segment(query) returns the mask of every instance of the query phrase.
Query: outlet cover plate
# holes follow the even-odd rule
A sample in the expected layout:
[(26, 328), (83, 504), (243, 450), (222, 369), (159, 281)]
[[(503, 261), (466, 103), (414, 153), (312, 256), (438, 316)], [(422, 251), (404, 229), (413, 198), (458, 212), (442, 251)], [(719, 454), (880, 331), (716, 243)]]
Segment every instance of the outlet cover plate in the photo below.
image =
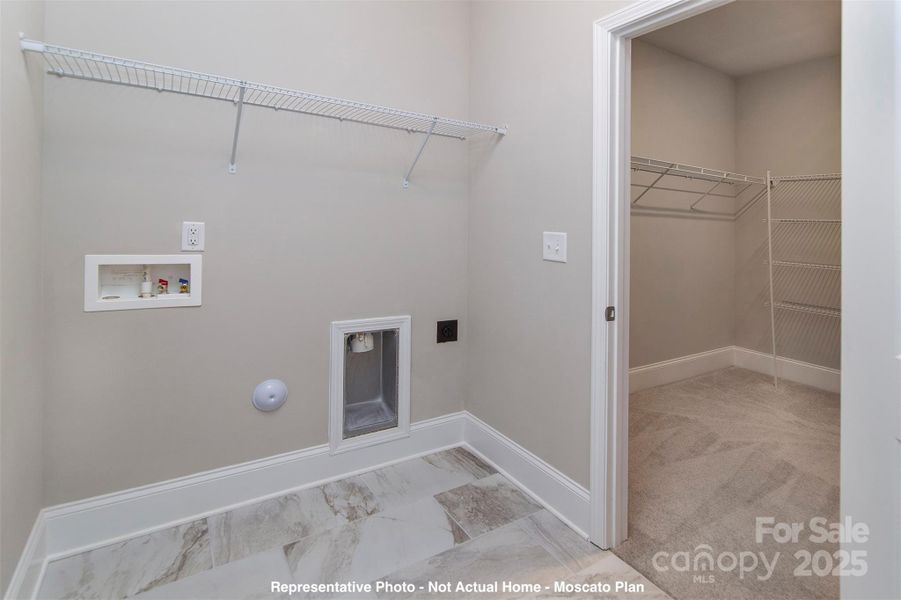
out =
[(182, 251), (203, 251), (205, 244), (205, 224), (202, 222), (183, 222), (182, 226), (181, 247)]
[(543, 251), (543, 260), (563, 263), (567, 262), (567, 234), (562, 232), (543, 232), (543, 241), (542, 245)]

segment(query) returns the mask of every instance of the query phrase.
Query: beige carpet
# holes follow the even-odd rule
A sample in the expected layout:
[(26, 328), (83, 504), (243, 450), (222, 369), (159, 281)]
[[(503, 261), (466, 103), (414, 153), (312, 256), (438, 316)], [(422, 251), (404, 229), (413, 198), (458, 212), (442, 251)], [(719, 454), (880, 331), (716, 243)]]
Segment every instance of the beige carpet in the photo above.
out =
[[(675, 383), (637, 392), (630, 396), (629, 539), (613, 551), (676, 599), (767, 599), (838, 598), (838, 578), (832, 575), (795, 576), (794, 571), (801, 563), (794, 555), (799, 550), (835, 552), (838, 544), (809, 542), (809, 519), (820, 516), (836, 523), (839, 517), (839, 396), (786, 381), (774, 389), (771, 378), (743, 369), (729, 368)], [(763, 563), (742, 578), (737, 570), (674, 570), (672, 561), (674, 553), (686, 551), (693, 560), (697, 546), (707, 544), (716, 558), (723, 552), (763, 552), (770, 562), (780, 552), (773, 575), (766, 581)], [(755, 520), (757, 516), (805, 524), (798, 543), (776, 543), (769, 536), (760, 544), (755, 541)], [(669, 554), (657, 557), (657, 563), (670, 567), (666, 572), (654, 567), (653, 556), (661, 551)], [(684, 555), (678, 556), (675, 563), (682, 568)], [(722, 565), (729, 567), (732, 561), (724, 556)]]

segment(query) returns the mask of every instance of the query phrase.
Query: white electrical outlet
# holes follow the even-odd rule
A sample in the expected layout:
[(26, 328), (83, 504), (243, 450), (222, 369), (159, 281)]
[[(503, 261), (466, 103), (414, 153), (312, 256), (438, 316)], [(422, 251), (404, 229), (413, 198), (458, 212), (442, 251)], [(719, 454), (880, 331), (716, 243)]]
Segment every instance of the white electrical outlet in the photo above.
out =
[(182, 251), (203, 251), (205, 240), (205, 224), (202, 222), (182, 222), (182, 243), (181, 247)]

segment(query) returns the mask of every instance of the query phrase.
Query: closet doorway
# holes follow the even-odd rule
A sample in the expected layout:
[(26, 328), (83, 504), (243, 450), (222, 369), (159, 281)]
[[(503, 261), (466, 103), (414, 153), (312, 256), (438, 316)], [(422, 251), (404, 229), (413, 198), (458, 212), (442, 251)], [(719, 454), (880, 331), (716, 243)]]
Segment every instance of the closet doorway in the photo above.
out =
[[(615, 326), (596, 324), (594, 351), (607, 354), (608, 373), (595, 375), (593, 394), (593, 459), (607, 450), (602, 469), (594, 469), (593, 500), (592, 540), (612, 550), (675, 598), (769, 597), (838, 598), (838, 577), (818, 575), (798, 576), (804, 553), (834, 556), (838, 543), (810, 541), (808, 532), (785, 544), (764, 533), (768, 523), (834, 523), (839, 521), (839, 417), (841, 273), (840, 1), (676, 3), (643, 19), (626, 14), (602, 23), (598, 46), (609, 62), (598, 67), (598, 97), (626, 99), (627, 106), (601, 106), (603, 114), (623, 117), (596, 124), (596, 136), (609, 136), (608, 153), (621, 156), (622, 169), (595, 176), (613, 202), (596, 207), (596, 231), (611, 231), (613, 240), (595, 238), (595, 261), (621, 274), (610, 282), (595, 280), (596, 315), (604, 315), (604, 305), (616, 307)], [(730, 556), (745, 557), (746, 567), (732, 567)], [(623, 66), (621, 77), (605, 77)]]

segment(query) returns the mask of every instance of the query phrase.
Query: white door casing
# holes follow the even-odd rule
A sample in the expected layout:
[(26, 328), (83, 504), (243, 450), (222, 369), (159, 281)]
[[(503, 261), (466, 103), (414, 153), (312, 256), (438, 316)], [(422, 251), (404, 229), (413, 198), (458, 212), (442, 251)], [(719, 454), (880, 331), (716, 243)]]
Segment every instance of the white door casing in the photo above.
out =
[[(589, 535), (592, 542), (603, 548), (611, 548), (627, 538), (628, 458), (629, 203), (631, 39), (726, 4), (733, 0), (649, 0), (631, 5), (594, 23), (594, 109), (593, 132), (591, 409), (590, 476), (591, 514)], [(608, 306), (616, 307), (615, 321), (607, 321), (605, 313)]]

